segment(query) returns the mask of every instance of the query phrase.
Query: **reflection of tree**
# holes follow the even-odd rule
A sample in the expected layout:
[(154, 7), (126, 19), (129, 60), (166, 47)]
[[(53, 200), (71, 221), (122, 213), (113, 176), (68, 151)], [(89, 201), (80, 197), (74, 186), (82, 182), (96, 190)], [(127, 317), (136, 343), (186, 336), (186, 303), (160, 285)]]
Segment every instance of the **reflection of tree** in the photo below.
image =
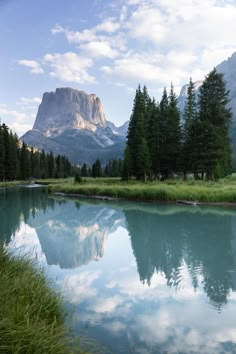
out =
[(0, 192), (0, 239), (2, 242), (9, 243), (12, 235), (14, 236), (16, 231), (19, 229), (21, 219), (27, 222), (30, 215), (35, 216), (36, 209), (37, 210), (43, 209), (45, 211), (47, 207), (53, 208), (54, 200), (52, 199), (48, 199), (46, 191), (38, 188), (11, 188), (7, 189), (2, 189)]
[(232, 216), (219, 216), (213, 214), (200, 212), (193, 214), (186, 212), (175, 214), (163, 215), (132, 210), (125, 210), (126, 222), (131, 239), (134, 254), (136, 258), (137, 266), (141, 281), (150, 284), (152, 276), (155, 272), (164, 272), (168, 285), (178, 288), (182, 279), (181, 271), (184, 261), (186, 264), (195, 290), (198, 286), (199, 273), (203, 276), (203, 287), (209, 298), (215, 305), (219, 307), (226, 302), (230, 289), (234, 290), (233, 280), (229, 271), (234, 264), (234, 258), (231, 244), (232, 234)]
[[(168, 286), (179, 288), (183, 279), (183, 264), (186, 264), (194, 289), (198, 288), (200, 281), (207, 295), (216, 308), (220, 309), (221, 305), (227, 302), (230, 290), (236, 290), (235, 281), (232, 277), (235, 273), (230, 271), (234, 266), (234, 254), (232, 246), (235, 242), (232, 225), (235, 217), (231, 214), (222, 215), (213, 213), (213, 209), (209, 212), (201, 211), (193, 213), (185, 210), (181, 211), (172, 207), (161, 215), (158, 208), (148, 206), (135, 210), (135, 204), (124, 204), (123, 215), (122, 208), (105, 204), (68, 202), (62, 199), (57, 201), (47, 197), (46, 190), (38, 189), (14, 188), (16, 189), (0, 190), (0, 240), (7, 243), (19, 228), (21, 219), (36, 228), (41, 246), (49, 264), (58, 264), (62, 267), (69, 268), (85, 264), (92, 260), (102, 257), (104, 250), (104, 242), (108, 234), (116, 230), (119, 225), (123, 225), (123, 217), (125, 213), (127, 228), (131, 237), (131, 242), (141, 281), (150, 284), (154, 272), (161, 272), (165, 275)], [(176, 209), (179, 213), (173, 213)]]

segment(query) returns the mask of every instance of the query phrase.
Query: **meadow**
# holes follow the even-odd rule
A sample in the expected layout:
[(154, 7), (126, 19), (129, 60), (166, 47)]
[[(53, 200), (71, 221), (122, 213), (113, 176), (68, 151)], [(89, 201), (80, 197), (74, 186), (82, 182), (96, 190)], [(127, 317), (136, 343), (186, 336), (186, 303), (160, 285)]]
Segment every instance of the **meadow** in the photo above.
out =
[(106, 197), (120, 199), (143, 201), (176, 202), (186, 201), (200, 203), (236, 203), (236, 174), (233, 174), (217, 181), (189, 180), (185, 181), (178, 179), (173, 179), (162, 182), (158, 181), (148, 182), (142, 182), (134, 180), (128, 181), (122, 181), (118, 178), (83, 178), (81, 183), (74, 183), (74, 179), (70, 178), (66, 179), (42, 180), (37, 181), (37, 183), (47, 184), (50, 193), (64, 193), (70, 195), (82, 195), (88, 197)]

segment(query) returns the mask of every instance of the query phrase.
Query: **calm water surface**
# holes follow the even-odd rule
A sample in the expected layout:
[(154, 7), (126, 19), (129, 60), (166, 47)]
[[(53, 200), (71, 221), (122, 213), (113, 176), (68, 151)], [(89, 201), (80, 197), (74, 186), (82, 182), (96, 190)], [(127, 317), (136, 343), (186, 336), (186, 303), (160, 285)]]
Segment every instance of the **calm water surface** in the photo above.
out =
[(202, 207), (166, 206), (130, 203), (103, 203), (50, 197), (41, 189), (14, 188), (0, 191), (0, 238), (10, 250), (36, 255), (38, 263), (44, 266), (48, 275), (62, 291), (67, 301), (79, 317), (70, 320), (72, 327), (79, 333), (84, 333), (108, 349), (103, 353), (139, 353), (143, 354), (174, 353), (236, 353), (236, 209)]

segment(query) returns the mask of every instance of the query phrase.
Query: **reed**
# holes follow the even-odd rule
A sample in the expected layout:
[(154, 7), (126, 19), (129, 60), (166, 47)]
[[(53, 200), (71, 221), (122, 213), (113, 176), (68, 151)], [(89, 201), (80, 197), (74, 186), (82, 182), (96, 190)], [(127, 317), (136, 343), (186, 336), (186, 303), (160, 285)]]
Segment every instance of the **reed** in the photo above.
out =
[(50, 353), (52, 354), (77, 353), (81, 352), (73, 344), (73, 339), (65, 323), (66, 314), (62, 299), (50, 286), (49, 282), (44, 275), (42, 270), (36, 269), (33, 263), (24, 257), (20, 258), (16, 258), (8, 254), (0, 244), (0, 299), (0, 353), (8, 354), (13, 353)]

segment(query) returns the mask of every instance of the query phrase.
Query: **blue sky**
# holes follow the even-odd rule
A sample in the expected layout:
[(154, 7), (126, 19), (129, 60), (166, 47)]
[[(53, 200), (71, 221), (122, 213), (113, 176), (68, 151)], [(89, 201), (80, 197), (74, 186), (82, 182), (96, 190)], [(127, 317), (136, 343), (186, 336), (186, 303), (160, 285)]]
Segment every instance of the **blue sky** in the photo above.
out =
[(42, 0), (38, 1), (26, 0), (0, 0), (0, 41), (1, 45), (0, 66), (0, 117), (20, 135), (32, 127), (42, 95), (46, 91), (53, 91), (57, 87), (71, 87), (97, 94), (103, 103), (107, 119), (119, 125), (129, 119), (135, 90), (138, 84), (146, 84), (151, 95), (159, 99), (164, 86), (169, 87), (172, 80), (178, 94), (180, 87), (192, 77), (194, 81), (202, 79), (211, 69), (236, 51), (236, 0), (178, 0), (66, 0)]

